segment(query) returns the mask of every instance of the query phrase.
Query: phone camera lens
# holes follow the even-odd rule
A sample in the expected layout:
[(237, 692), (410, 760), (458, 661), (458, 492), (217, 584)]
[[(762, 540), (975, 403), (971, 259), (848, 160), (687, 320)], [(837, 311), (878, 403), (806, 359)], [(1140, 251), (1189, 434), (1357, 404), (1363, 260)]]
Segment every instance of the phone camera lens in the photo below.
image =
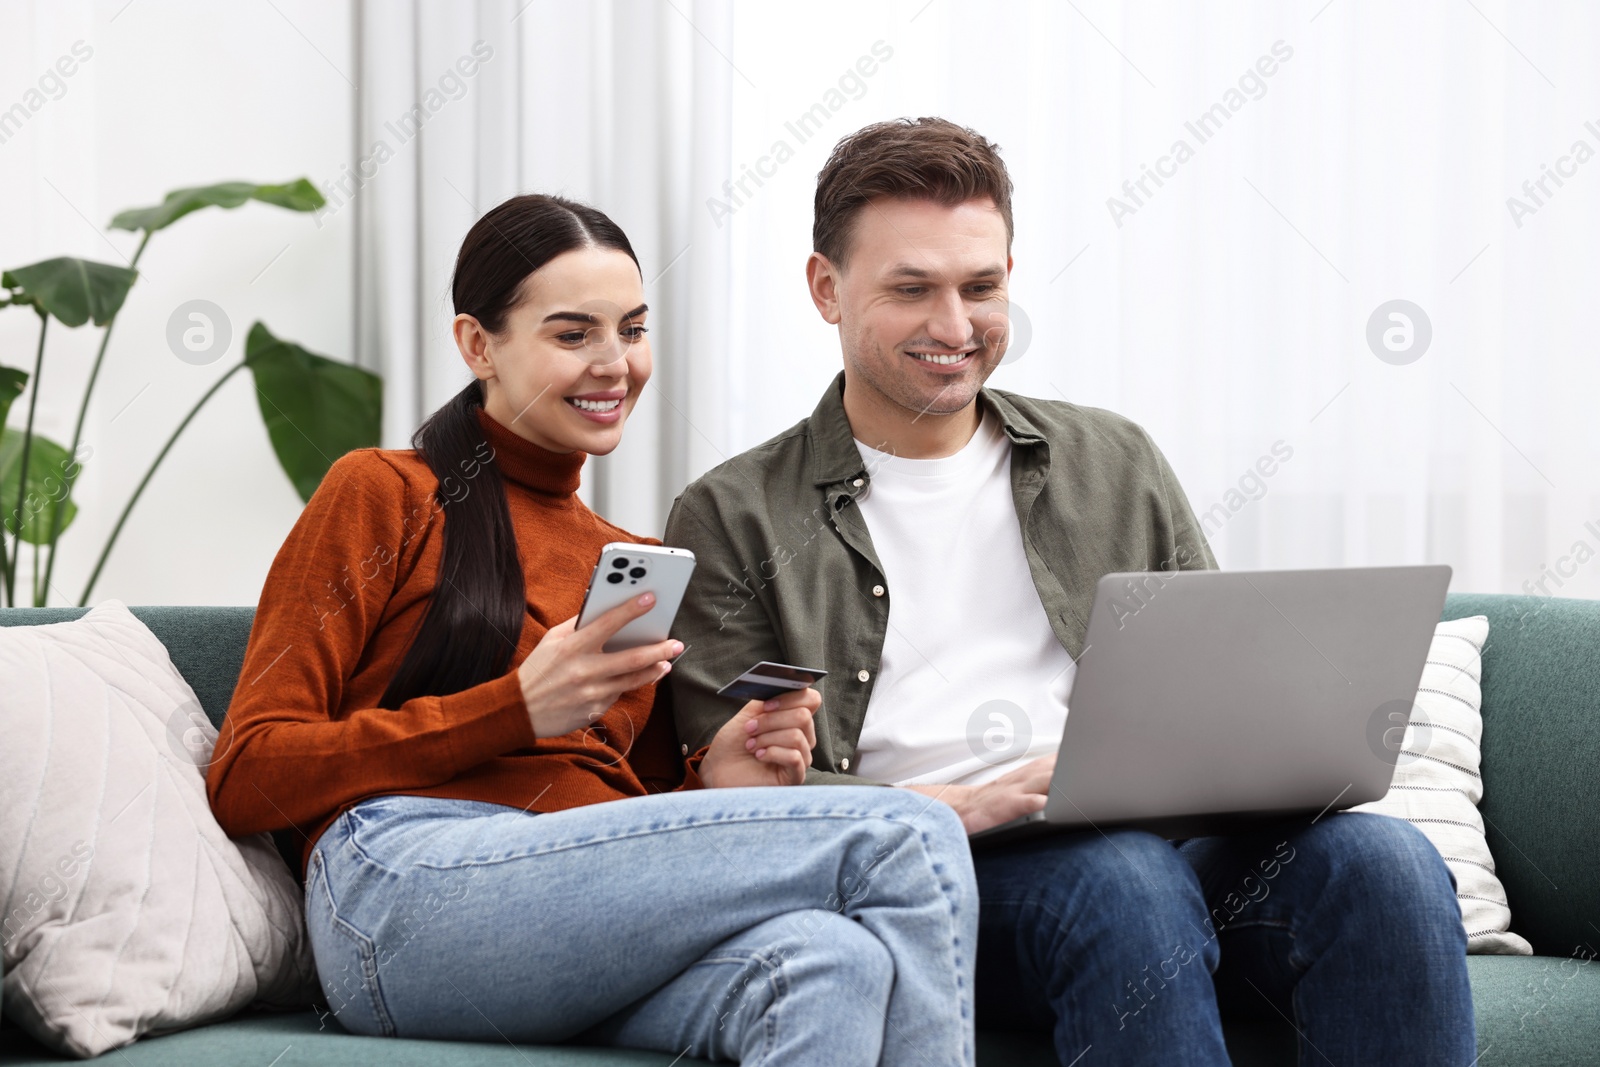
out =
[(629, 561), (624, 557), (616, 557), (613, 562), (613, 567), (619, 569), (619, 570), (627, 567)]
[(636, 579), (644, 577), (647, 573), (645, 567), (635, 566), (629, 570), (629, 574), (631, 577)]
[(623, 577), (622, 573), (615, 571), (607, 575), (607, 582), (614, 584), (622, 583)]

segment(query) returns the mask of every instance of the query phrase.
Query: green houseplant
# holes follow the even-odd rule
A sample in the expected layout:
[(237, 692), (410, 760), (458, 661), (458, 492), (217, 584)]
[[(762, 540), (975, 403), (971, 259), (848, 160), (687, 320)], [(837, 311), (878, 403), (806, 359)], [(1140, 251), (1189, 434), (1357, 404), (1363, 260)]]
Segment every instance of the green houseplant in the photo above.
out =
[[(47, 605), (59, 539), (77, 515), (71, 492), (82, 467), (80, 455), (85, 418), (116, 318), (138, 276), (137, 264), (153, 235), (203, 207), (236, 208), (252, 200), (302, 213), (324, 207), (324, 198), (307, 179), (272, 185), (231, 182), (171, 191), (160, 204), (118, 213), (110, 226), (143, 235), (127, 268), (64, 256), (0, 272), (0, 307), (32, 308), (40, 320), (32, 372), (0, 364), (0, 514), (4, 514), (4, 538), (0, 542), (0, 603), (20, 606), (14, 585), (24, 542), (32, 547), (32, 606)], [(303, 500), (308, 500), (333, 461), (350, 450), (380, 442), (382, 382), (376, 374), (317, 354), (272, 334), (259, 320), (248, 330), (243, 356), (210, 387), (181, 420), (134, 489), (99, 554), (77, 604), (85, 606), (127, 518), (162, 461), (200, 408), (241, 369), (250, 369), (261, 413), (276, 457)], [(50, 320), (74, 329), (91, 322), (104, 331), (79, 406), (71, 445), (67, 448), (34, 432), (34, 418), (41, 382)], [(33, 385), (22, 430), (6, 426), (12, 407), (31, 380)]]

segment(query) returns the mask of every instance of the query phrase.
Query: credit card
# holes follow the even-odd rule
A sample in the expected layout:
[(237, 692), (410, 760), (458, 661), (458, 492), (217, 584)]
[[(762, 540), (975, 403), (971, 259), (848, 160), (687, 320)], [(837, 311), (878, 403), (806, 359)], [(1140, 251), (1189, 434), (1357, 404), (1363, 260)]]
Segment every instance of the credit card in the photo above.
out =
[(742, 701), (771, 699), (780, 695), (809, 687), (826, 676), (827, 671), (766, 661), (762, 661), (749, 669), (717, 691), (719, 695)]

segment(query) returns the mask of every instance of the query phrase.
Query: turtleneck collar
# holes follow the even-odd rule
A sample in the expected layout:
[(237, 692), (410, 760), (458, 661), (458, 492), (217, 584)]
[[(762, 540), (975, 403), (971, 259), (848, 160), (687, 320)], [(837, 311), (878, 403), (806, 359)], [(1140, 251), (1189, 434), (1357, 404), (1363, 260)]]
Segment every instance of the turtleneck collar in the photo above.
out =
[(566, 497), (576, 493), (580, 483), (580, 472), (587, 455), (582, 450), (565, 453), (554, 452), (524, 438), (498, 421), (479, 405), (476, 412), (487, 441), (494, 451), (494, 460), (505, 478), (535, 493), (556, 497)]

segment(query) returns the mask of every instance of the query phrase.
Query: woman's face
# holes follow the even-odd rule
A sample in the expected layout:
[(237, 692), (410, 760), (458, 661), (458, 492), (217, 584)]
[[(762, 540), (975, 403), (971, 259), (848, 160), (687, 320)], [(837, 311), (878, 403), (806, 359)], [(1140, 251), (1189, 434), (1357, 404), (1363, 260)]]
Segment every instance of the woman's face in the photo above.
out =
[(522, 280), (517, 306), (508, 314), (503, 334), (490, 336), (471, 315), (458, 315), (453, 324), (455, 339), (466, 363), (485, 385), (485, 408), (492, 417), (521, 436), (551, 451), (606, 455), (617, 447), (626, 421), (652, 371), (651, 346), (645, 335), (646, 308), (639, 269), (625, 252), (587, 246), (557, 256)]

